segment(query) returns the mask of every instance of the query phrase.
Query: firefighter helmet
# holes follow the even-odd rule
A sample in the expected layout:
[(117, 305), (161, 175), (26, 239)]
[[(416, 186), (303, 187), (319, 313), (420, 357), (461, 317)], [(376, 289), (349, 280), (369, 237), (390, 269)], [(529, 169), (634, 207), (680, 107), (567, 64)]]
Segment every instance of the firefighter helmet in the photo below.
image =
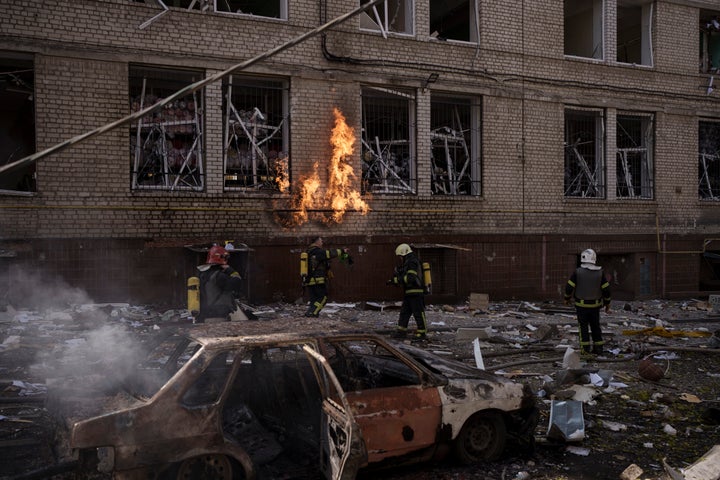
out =
[(398, 256), (404, 256), (412, 252), (411, 248), (408, 244), (404, 243), (399, 245), (398, 245), (396, 249), (395, 250), (395, 254)]
[(220, 246), (216, 245), (211, 247), (208, 253), (206, 263), (209, 264), (223, 265), (227, 265), (227, 259), (229, 258), (229, 254), (227, 250)]
[(590, 264), (595, 265), (597, 260), (596, 252), (592, 249), (585, 249), (581, 254), (581, 264)]

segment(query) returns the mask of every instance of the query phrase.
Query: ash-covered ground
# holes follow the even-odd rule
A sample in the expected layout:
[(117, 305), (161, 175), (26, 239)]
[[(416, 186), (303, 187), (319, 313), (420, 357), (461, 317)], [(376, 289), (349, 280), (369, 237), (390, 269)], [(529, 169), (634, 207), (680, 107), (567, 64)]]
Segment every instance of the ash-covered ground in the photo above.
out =
[[(573, 309), (552, 303), (511, 302), (491, 303), (481, 308), (464, 305), (429, 305), (427, 311), (430, 334), (422, 347), (476, 366), (480, 360), (486, 369), (531, 384), (543, 414), (536, 433), (537, 447), (532, 455), (508, 451), (502, 462), (465, 468), (450, 462), (393, 470), (369, 478), (404, 479), (535, 479), (572, 480), (621, 478), (662, 479), (688, 468), (720, 442), (720, 335), (720, 315), (702, 298), (682, 301), (613, 302), (612, 312), (601, 316), (607, 346), (603, 356), (578, 359), (568, 354), (568, 348), (577, 348), (577, 326)], [(45, 478), (65, 479), (90, 478), (68, 468), (72, 459), (57, 437), (58, 420), (47, 403), (52, 400), (52, 382), (73, 375), (101, 376), (104, 368), (119, 368), (137, 358), (143, 339), (161, 330), (192, 323), (192, 317), (184, 310), (142, 305), (77, 303), (31, 309), (6, 305), (0, 316), (0, 479)], [(249, 334), (269, 332), (335, 330), (373, 332), (388, 336), (395, 328), (399, 305), (390, 303), (329, 304), (318, 318), (304, 318), (302, 302), (245, 306), (248, 316), (257, 320), (240, 320)], [(581, 400), (584, 434), (580, 440), (564, 441), (549, 432), (551, 399)], [(664, 377), (657, 381), (646, 380), (638, 371), (641, 359), (649, 359), (661, 369)], [(95, 473), (92, 478), (109, 478)]]

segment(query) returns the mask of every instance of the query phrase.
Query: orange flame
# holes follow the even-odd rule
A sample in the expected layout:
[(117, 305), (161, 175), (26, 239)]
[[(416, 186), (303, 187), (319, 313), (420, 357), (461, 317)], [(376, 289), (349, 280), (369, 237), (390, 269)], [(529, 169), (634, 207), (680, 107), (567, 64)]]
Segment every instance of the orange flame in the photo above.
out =
[[(333, 147), (333, 151), (328, 168), (328, 187), (323, 197), (320, 193), (321, 184), (318, 161), (313, 164), (313, 171), (300, 179), (289, 204), (294, 213), (283, 217), (276, 213), (277, 221), (287, 227), (298, 226), (310, 220), (310, 212), (331, 209), (331, 213), (323, 215), (318, 213), (318, 218), (325, 223), (340, 223), (348, 209), (352, 208), (364, 215), (369, 211), (369, 206), (361, 197), (360, 192), (353, 188), (355, 173), (348, 161), (352, 154), (356, 138), (353, 129), (347, 125), (345, 118), (339, 110), (334, 108), (335, 125), (332, 131), (330, 142)], [(283, 192), (283, 180), (287, 180), (287, 174), (279, 175), (277, 180)]]
[(329, 183), (326, 197), (333, 211), (332, 220), (337, 223), (341, 222), (344, 215), (348, 208), (352, 208), (364, 215), (369, 211), (369, 206), (361, 197), (359, 192), (352, 187), (355, 176), (352, 166), (347, 163), (347, 159), (352, 155), (355, 141), (354, 130), (347, 125), (345, 117), (338, 109), (334, 107), (335, 125), (332, 131), (330, 142), (333, 146), (333, 154), (330, 161), (329, 170)]
[(282, 193), (286, 192), (289, 188), (290, 185), (288, 167), (288, 159), (285, 155), (285, 157), (279, 158), (274, 161), (274, 169), (276, 173), (275, 181), (278, 186), (279, 191)]

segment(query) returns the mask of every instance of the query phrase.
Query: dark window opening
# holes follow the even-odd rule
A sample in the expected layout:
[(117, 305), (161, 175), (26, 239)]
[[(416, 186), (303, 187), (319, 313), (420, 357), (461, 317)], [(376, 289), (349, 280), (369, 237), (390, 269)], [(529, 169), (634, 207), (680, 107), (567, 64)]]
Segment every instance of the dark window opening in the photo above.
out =
[(598, 110), (565, 110), (565, 173), (564, 177), (565, 197), (572, 197), (605, 198), (605, 184), (604, 180), (605, 172), (603, 156), (604, 135), (603, 112)]
[(603, 44), (603, 0), (564, 0), (564, 55), (598, 59), (604, 59)]
[(700, 59), (699, 64), (701, 73), (715, 73), (720, 72), (720, 11), (700, 10), (699, 27), (700, 35), (699, 39), (700, 45), (699, 44)]
[[(33, 61), (27, 58), (0, 55), (0, 165), (9, 164), (35, 153), (34, 82), (34, 70)], [(36, 164), (31, 164), (6, 171), (0, 177), (0, 191), (19, 192), (36, 192)]]
[[(287, 19), (287, 0), (163, 0), (164, 5), (168, 7), (205, 11), (225, 12), (283, 19)], [(156, 5), (160, 3), (156, 0), (135, 0), (136, 2)]]
[(651, 39), (652, 3), (639, 4), (635, 1), (618, 0), (617, 9), (617, 61), (619, 62), (642, 65), (652, 65), (652, 56)]
[(478, 42), (478, 37), (477, 24), (478, 14), (475, 10), (476, 2), (467, 0), (453, 0), (449, 1), (437, 0), (430, 1), (430, 36), (440, 40), (453, 40)]
[(720, 200), (720, 121), (700, 121), (698, 132), (698, 144), (699, 178), (698, 191), (700, 199), (709, 200)]

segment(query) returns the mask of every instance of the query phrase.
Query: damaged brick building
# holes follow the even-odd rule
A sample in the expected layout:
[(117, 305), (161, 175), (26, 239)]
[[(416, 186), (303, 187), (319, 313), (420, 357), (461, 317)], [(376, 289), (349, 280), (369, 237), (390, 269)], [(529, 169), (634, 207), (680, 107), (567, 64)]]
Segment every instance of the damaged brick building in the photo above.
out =
[[(382, 0), (360, 13), (358, 0), (80, 0), (74, 1), (0, 0), (0, 167), (15, 164), (0, 174), (0, 267), (9, 288), (20, 271), (34, 270), (86, 290), (95, 301), (184, 302), (186, 281), (204, 257), (197, 245), (228, 241), (249, 247), (236, 253), (251, 301), (293, 300), (300, 295), (298, 256), (313, 235), (323, 235), (328, 246), (349, 246), (356, 262), (333, 267), (332, 301), (396, 299), (397, 292), (384, 286), (394, 267), (394, 245), (411, 242), (433, 269), (433, 301), (459, 301), (476, 291), (494, 298), (561, 299), (560, 290), (583, 248), (593, 247), (612, 278), (615, 298), (676, 297), (707, 294), (720, 289), (720, 99), (712, 84), (720, 66), (720, 9), (716, 1), (688, 0)], [(19, 161), (59, 145), (63, 146), (33, 161)]]

